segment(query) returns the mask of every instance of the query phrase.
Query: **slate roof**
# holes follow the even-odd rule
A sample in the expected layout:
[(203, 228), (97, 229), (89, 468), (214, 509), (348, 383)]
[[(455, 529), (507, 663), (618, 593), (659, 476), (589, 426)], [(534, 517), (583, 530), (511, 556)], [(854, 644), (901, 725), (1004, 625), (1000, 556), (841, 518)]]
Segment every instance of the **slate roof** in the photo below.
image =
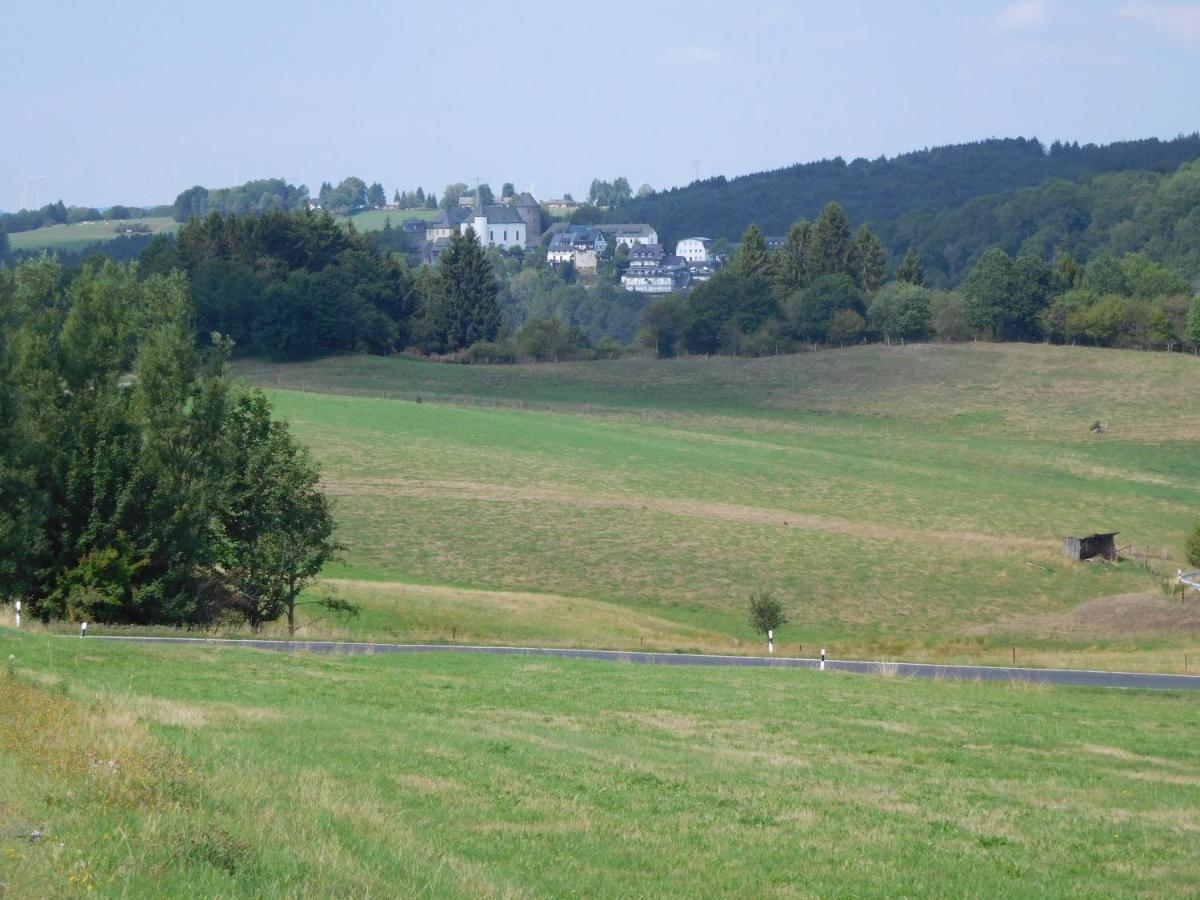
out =
[(497, 204), (485, 207), (483, 214), (486, 218), (489, 225), (519, 224), (524, 225), (524, 221), (517, 210), (509, 206)]

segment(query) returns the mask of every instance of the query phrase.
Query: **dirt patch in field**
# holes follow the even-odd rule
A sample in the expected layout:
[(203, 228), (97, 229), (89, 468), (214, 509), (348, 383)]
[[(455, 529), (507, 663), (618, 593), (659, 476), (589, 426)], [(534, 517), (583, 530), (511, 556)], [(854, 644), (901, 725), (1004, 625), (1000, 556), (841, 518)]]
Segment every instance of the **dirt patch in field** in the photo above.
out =
[(968, 635), (1023, 633), (1043, 637), (1067, 638), (1110, 637), (1188, 632), (1200, 632), (1200, 604), (1193, 601), (1169, 601), (1154, 593), (1094, 598), (1064, 612), (1019, 618), (1000, 623), (969, 629)]
[(551, 489), (466, 481), (423, 481), (397, 478), (365, 480), (326, 479), (322, 484), (330, 495), (462, 500), (495, 503), (544, 504), (580, 509), (611, 509), (661, 513), (694, 518), (743, 522), (751, 524), (820, 531), (873, 540), (901, 540), (920, 544), (935, 543), (959, 546), (968, 545), (978, 550), (992, 550), (999, 553), (1015, 551), (1057, 551), (1057, 542), (1026, 537), (1000, 536), (968, 531), (925, 530), (815, 515), (763, 507), (691, 500), (591, 494)]

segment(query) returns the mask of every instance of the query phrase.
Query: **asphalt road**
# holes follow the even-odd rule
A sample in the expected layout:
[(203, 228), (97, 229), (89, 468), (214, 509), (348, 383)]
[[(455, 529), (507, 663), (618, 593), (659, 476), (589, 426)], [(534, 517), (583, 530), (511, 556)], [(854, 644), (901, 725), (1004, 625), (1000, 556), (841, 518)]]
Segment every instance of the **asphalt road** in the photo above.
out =
[[(99, 640), (237, 647), (286, 652), (297, 651), (336, 654), (451, 653), (515, 656), (541, 656), (660, 665), (677, 665), (797, 668), (819, 669), (821, 664), (818, 659), (779, 657), (749, 657), (722, 655), (523, 647), (300, 641), (114, 636), (92, 635), (84, 640)], [(829, 660), (824, 664), (827, 670), (861, 674), (978, 681), (1020, 681), (1055, 685), (1145, 689), (1200, 690), (1200, 676), (1059, 669), (949, 665), (839, 660)]]

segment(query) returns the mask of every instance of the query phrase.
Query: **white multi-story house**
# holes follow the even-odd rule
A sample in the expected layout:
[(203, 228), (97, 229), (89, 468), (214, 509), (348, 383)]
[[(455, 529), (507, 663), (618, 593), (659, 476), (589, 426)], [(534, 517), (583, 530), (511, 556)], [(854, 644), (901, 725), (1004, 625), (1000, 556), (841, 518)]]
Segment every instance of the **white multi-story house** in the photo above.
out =
[(676, 246), (676, 255), (682, 257), (690, 263), (705, 263), (712, 262), (714, 257), (712, 250), (713, 240), (703, 237), (693, 237), (680, 240)]
[(646, 224), (602, 224), (595, 227), (607, 236), (614, 244), (630, 248), (636, 245), (651, 245), (658, 244), (658, 236), (656, 230)]
[(628, 269), (621, 276), (622, 286), (629, 290), (642, 293), (661, 294), (684, 291), (688, 287), (690, 276), (687, 261), (678, 256), (666, 255), (661, 245), (656, 243), (647, 245), (639, 244), (630, 248)]

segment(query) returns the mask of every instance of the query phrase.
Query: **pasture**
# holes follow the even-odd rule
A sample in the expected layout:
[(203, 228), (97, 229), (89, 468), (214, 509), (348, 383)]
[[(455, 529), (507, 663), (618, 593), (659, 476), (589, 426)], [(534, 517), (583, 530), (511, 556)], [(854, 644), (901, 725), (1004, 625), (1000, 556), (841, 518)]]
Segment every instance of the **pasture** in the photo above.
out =
[(699, 670), (520, 658), (284, 656), (239, 649), (118, 645), (0, 630), (0, 780), (3, 784), (0, 877), (10, 896), (562, 896), (1188, 896), (1199, 887), (1200, 734), (1194, 698), (1174, 694), (899, 680), (792, 670)]
[(369, 232), (383, 229), (389, 220), (393, 228), (399, 228), (403, 222), (409, 219), (434, 220), (440, 215), (440, 210), (414, 209), (393, 210), (385, 209), (363, 211), (348, 217), (338, 217), (340, 222), (352, 222), (359, 232)]
[[(786, 603), (792, 621), (780, 634), (783, 652), (806, 653), (825, 645), (836, 655), (995, 663), (1052, 664), (1194, 672), (1200, 656), (1198, 603), (1169, 598), (1163, 575), (1180, 567), (1182, 536), (1200, 514), (1200, 425), (1193, 419), (1200, 364), (1191, 356), (1041, 346), (979, 344), (960, 346), (865, 347), (766, 359), (641, 359), (515, 367), (451, 366), (398, 358), (350, 356), (288, 365), (241, 363), (239, 373), (268, 390), (277, 410), (320, 460), (348, 551), (328, 573), (332, 587), (365, 607), (357, 622), (316, 624), (305, 634), (758, 652), (759, 643), (743, 621), (744, 598), (751, 589), (771, 589)], [(1120, 545), (1137, 545), (1139, 558), (1116, 565), (1072, 562), (1061, 555), (1061, 538), (1095, 530), (1118, 530)]]
[(83, 249), (95, 243), (111, 240), (120, 235), (116, 228), (143, 224), (149, 226), (153, 233), (174, 232), (181, 226), (172, 217), (152, 217), (117, 221), (101, 221), (49, 226), (29, 231), (10, 233), (9, 238), (12, 251), (48, 249), (75, 252)]

